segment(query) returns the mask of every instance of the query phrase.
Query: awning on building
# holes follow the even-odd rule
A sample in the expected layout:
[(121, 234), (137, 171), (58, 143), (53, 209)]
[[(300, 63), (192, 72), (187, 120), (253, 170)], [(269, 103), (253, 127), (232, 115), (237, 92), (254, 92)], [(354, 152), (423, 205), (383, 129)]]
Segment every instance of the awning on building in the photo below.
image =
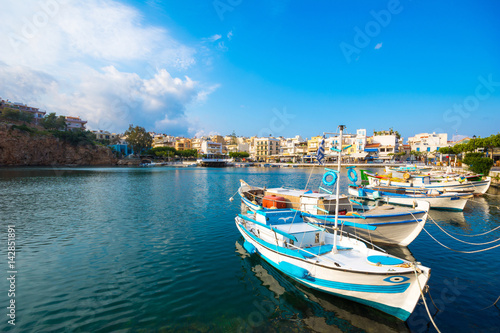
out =
[(364, 151), (367, 152), (378, 152), (378, 148), (365, 148)]
[(369, 154), (366, 152), (360, 152), (358, 153), (353, 153), (349, 155), (348, 156), (348, 157), (355, 158), (364, 158)]

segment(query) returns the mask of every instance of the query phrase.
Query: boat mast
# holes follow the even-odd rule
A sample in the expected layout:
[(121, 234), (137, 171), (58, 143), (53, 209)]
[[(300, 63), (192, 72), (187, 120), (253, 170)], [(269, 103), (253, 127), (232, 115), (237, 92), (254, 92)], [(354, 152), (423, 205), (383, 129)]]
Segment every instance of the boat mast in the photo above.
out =
[(337, 252), (337, 229), (338, 223), (339, 205), (339, 201), (340, 179), (341, 165), (342, 149), (342, 145), (343, 129), (347, 126), (343, 125), (339, 125), (339, 149), (337, 161), (337, 166), (338, 164), (337, 171), (338, 171), (337, 178), (338, 179), (336, 183), (336, 203), (335, 212), (334, 235), (334, 242), (333, 251)]

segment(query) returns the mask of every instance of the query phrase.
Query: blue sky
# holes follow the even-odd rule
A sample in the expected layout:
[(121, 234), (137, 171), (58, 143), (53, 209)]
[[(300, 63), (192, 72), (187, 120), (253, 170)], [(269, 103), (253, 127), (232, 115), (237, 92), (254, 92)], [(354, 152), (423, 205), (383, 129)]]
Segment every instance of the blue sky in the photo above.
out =
[[(371, 131), (393, 128), (406, 137), (423, 132), (486, 136), (497, 132), (500, 118), (500, 26), (498, 15), (499, 5), (494, 1), (278, 1), (248, 0), (126, 1), (90, 0), (84, 4), (70, 0), (27, 1), (22, 4), (12, 4), (0, 15), (4, 22), (1, 42), (12, 47), (0, 56), (0, 97), (42, 106), (49, 111), (80, 116), (89, 120), (89, 127), (121, 132), (132, 122), (158, 132), (190, 136), (217, 133), (224, 135), (235, 131), (237, 135), (311, 136), (334, 130), (338, 124), (346, 124), (349, 133), (360, 127)], [(35, 28), (32, 34), (26, 27), (31, 22)]]

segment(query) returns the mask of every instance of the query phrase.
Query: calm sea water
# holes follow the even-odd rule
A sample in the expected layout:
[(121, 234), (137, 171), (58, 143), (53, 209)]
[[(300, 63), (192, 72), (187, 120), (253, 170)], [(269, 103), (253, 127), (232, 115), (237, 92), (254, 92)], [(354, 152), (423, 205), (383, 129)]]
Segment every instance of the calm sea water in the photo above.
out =
[[(5, 331), (30, 332), (97, 332), (128, 331), (151, 332), (162, 331), (232, 332), (243, 331), (267, 332), (298, 331), (387, 332), (409, 331), (420, 332), (433, 331), (421, 300), (406, 324), (365, 306), (308, 289), (286, 278), (258, 257), (248, 255), (242, 248), (242, 238), (234, 225), (234, 217), (241, 210), (238, 196), (232, 203), (228, 200), (237, 190), (240, 178), (257, 185), (303, 188), (308, 180), (310, 169), (227, 168), (223, 169), (183, 168), (157, 168), (143, 169), (121, 168), (37, 169), (0, 169), (0, 310), (0, 330)], [(475, 254), (463, 254), (444, 249), (423, 232), (408, 248), (391, 248), (389, 252), (417, 260), (433, 269), (429, 283), (432, 297), (440, 312), (427, 297), (434, 320), (443, 332), (498, 332), (500, 328), (500, 309), (491, 305), (500, 295), (500, 248)], [(478, 234), (500, 226), (500, 197), (486, 195), (469, 202), (464, 212), (431, 212), (431, 216), (447, 231), (463, 235)], [(8, 325), (7, 225), (16, 225), (16, 326)], [(455, 249), (469, 251), (497, 244), (469, 245), (450, 239), (429, 221), (426, 229), (444, 244)], [(498, 230), (480, 237), (456, 237), (478, 243), (492, 242), (500, 236)], [(315, 169), (310, 180), (310, 188), (318, 186), (323, 173)], [(342, 190), (346, 192), (346, 181), (342, 180)]]

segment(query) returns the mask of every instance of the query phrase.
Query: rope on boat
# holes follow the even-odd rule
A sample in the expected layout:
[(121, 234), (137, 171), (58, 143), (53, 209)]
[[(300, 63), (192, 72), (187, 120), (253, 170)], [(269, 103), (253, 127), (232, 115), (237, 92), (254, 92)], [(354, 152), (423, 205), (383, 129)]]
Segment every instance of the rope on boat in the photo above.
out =
[(436, 305), (434, 301), (433, 300), (430, 290), (429, 288), (428, 293), (429, 295), (432, 302), (432, 303), (437, 310), (437, 311), (441, 311)]
[(234, 200), (234, 196), (239, 193), (237, 192), (239, 191), (238, 189), (229, 199), (229, 201), (233, 201)]
[(492, 305), (491, 303), (491, 305), (477, 311), (481, 311), (487, 309), (491, 307), (496, 306), (497, 303), (500, 299), (500, 295)]
[(428, 315), (431, 322), (438, 333), (441, 333), (434, 321), (431, 315), (426, 302), (425, 297), (423, 293), (423, 290), (420, 284), (417, 273), (415, 265), (414, 266), (414, 271), (419, 288), (419, 289), (421, 296), (422, 299), (424, 303), (424, 305)]
[[(443, 232), (450, 237), (460, 242), (470, 245), (485, 245), (493, 243), (500, 241), (500, 238), (494, 240), (489, 242), (481, 243), (473, 243), (464, 241), (457, 238), (451, 235), (438, 224), (437, 223), (429, 214), (428, 216), (433, 223)], [(496, 228), (500, 228), (500, 225), (499, 227)]]
[(424, 226), (423, 230), (435, 241), (440, 245), (452, 251), (465, 254), (469, 254), (482, 252), (490, 250), (495, 248), (500, 247), (500, 244), (484, 249), (471, 251), (462, 251), (453, 249), (445, 245), (440, 242), (427, 231)]

